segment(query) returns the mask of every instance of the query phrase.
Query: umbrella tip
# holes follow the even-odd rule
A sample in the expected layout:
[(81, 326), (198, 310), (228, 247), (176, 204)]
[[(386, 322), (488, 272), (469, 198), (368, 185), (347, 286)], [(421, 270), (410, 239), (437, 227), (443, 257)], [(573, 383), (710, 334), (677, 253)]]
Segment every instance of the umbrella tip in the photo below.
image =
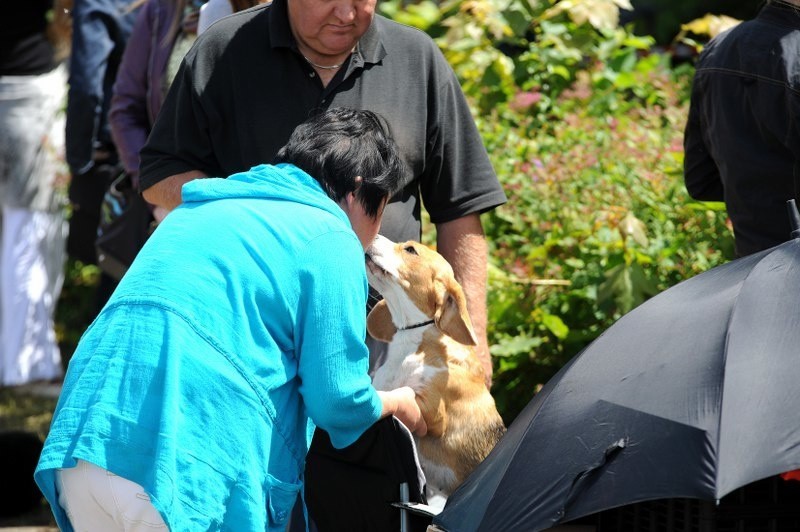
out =
[(792, 227), (791, 238), (800, 238), (800, 213), (798, 210), (795, 199), (791, 199), (787, 201), (787, 206), (790, 222)]

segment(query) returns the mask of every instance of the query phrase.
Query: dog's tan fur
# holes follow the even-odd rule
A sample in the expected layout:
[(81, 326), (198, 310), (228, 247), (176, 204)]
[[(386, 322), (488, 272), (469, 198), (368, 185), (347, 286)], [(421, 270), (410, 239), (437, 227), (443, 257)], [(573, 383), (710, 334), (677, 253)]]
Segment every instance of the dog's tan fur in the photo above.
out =
[[(505, 431), (493, 399), (485, 385), (484, 370), (475, 352), (476, 339), (467, 310), (465, 297), (447, 261), (436, 252), (417, 242), (394, 243), (380, 236), (367, 251), (368, 276), (371, 284), (385, 298), (374, 307), (368, 317), (368, 330), (372, 337), (390, 343), (386, 361), (375, 373), (373, 380), (377, 389), (386, 390), (402, 386), (411, 386), (415, 392), (429, 432), (417, 441), (421, 464), (426, 475), (429, 492), (447, 497), (488, 454)], [(420, 327), (408, 327), (433, 319), (434, 324)]]

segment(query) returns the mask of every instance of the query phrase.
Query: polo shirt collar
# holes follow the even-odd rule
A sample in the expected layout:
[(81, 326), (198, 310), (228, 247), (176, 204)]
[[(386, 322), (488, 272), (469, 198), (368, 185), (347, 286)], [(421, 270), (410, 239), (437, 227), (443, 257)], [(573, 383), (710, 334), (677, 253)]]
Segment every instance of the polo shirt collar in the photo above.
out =
[(288, 8), (286, 0), (273, 0), (270, 4), (267, 10), (269, 21), (269, 36), (271, 48), (296, 48), (295, 40), (292, 34), (288, 18)]
[(387, 53), (381, 38), (380, 26), (384, 22), (380, 16), (376, 14), (373, 19), (371, 25), (359, 41), (358, 49), (365, 63), (372, 64), (378, 63), (385, 57)]
[[(286, 47), (297, 51), (297, 45), (289, 24), (287, 0), (273, 0), (268, 10), (269, 14), (269, 24), (270, 46), (274, 48)], [(356, 53), (353, 58), (357, 63), (360, 59), (367, 64), (374, 64), (380, 62), (387, 53), (382, 41), (379, 25), (383, 22), (380, 16), (376, 14), (369, 28), (359, 41)]]

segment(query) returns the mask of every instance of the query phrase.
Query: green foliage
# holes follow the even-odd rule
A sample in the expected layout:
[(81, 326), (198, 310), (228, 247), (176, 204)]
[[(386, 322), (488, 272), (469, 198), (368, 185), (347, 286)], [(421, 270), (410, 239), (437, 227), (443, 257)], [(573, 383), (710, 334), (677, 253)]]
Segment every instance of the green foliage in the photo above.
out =
[(36, 433), (42, 440), (46, 439), (56, 402), (55, 398), (43, 397), (22, 393), (11, 387), (0, 388), (0, 432), (8, 430), (22, 430)]
[[(689, 201), (682, 186), (680, 132), (677, 120), (684, 106), (632, 110), (619, 117), (594, 116), (581, 112), (568, 113), (544, 133), (525, 138), (484, 137), (493, 142), (490, 152), (509, 196), (509, 203), (485, 217), (486, 232), (492, 246), (492, 270), (489, 303), (493, 355), (498, 358), (495, 394), (507, 418), (512, 418), (542, 383), (614, 321), (652, 295), (725, 259), (722, 249), (730, 249), (730, 233), (723, 213)], [(500, 153), (501, 146), (515, 146)], [(569, 282), (567, 286), (552, 281)]]
[(462, 82), (494, 166), (510, 201), (483, 218), (490, 247), (489, 334), (495, 366), (493, 394), (506, 421), (511, 421), (545, 381), (616, 320), (654, 294), (732, 257), (732, 238), (723, 206), (690, 201), (682, 181), (682, 133), (688, 106), (691, 66), (672, 68), (668, 58), (650, 51), (654, 39), (634, 35), (617, 24), (618, 9), (626, 2), (610, 0), (566, 0), (556, 3), (539, 0), (450, 0), (442, 5), (437, 17), (429, 13), (423, 27), (435, 37)]
[(65, 280), (56, 311), (55, 321), (56, 331), (63, 362), (66, 365), (76, 347), (80, 337), (88, 326), (94, 314), (95, 308), (95, 294), (100, 277), (100, 271), (96, 265), (86, 265), (73, 259), (68, 259), (66, 266)]

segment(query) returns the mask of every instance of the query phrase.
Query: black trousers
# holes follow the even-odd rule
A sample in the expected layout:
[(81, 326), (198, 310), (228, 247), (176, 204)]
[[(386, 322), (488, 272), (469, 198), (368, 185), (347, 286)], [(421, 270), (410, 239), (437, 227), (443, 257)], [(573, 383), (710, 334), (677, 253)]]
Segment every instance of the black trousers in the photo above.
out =
[[(424, 486), (420, 485), (412, 443), (394, 418), (389, 417), (379, 421), (364, 433), (360, 439), (350, 446), (340, 450), (333, 447), (325, 430), (317, 429), (307, 459), (305, 471), (305, 497), (312, 526), (321, 532), (400, 531), (400, 509), (393, 507), (391, 503), (400, 501), (400, 483), (408, 483), (410, 501), (424, 503)], [(409, 530), (424, 532), (432, 520), (423, 516), (409, 514)]]

